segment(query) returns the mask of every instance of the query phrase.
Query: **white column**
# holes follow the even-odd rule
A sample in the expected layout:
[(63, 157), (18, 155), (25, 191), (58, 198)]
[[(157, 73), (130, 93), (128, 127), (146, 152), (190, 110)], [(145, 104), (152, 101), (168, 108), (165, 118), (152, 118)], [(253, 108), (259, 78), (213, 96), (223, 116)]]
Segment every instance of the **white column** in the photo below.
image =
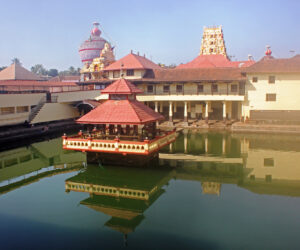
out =
[(184, 104), (184, 121), (187, 122), (188, 118), (187, 105), (187, 101), (185, 101)]
[(156, 100), (155, 105), (155, 112), (158, 112), (158, 102)]
[(172, 110), (173, 108), (172, 104), (173, 104), (170, 100), (169, 105), (169, 121), (171, 121), (172, 123), (173, 117), (173, 110)]
[(226, 120), (226, 103), (224, 100), (223, 105), (223, 120)]
[(170, 143), (169, 146), (169, 152), (172, 153), (173, 153), (173, 143)]

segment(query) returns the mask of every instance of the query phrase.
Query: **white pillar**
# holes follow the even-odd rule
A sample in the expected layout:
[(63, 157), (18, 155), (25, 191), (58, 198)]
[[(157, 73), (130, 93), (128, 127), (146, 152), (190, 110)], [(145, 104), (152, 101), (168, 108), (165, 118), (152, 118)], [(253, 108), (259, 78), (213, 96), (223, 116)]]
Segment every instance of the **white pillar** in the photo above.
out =
[(223, 120), (226, 120), (226, 103), (224, 100), (223, 105)]
[(172, 153), (173, 153), (173, 143), (170, 143), (169, 146), (169, 152)]
[(156, 100), (155, 105), (155, 112), (158, 112), (158, 102)]
[(187, 101), (185, 101), (184, 104), (184, 121), (187, 122), (188, 118), (187, 105)]
[(173, 107), (172, 104), (173, 104), (170, 100), (169, 105), (169, 121), (172, 122), (173, 120), (173, 109), (172, 111)]

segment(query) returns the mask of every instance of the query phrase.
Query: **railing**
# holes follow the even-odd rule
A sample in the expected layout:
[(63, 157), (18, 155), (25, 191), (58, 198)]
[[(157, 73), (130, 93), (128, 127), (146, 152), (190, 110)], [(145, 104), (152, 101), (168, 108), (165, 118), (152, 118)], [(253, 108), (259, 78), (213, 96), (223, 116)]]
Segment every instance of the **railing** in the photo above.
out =
[(94, 139), (91, 137), (86, 138), (86, 137), (77, 136), (68, 138), (67, 136), (63, 136), (63, 149), (73, 150), (99, 152), (105, 152), (125, 154), (138, 154), (147, 155), (156, 151), (157, 151), (164, 146), (176, 140), (176, 134), (175, 130), (170, 132), (165, 132), (163, 135), (155, 137), (153, 140), (133, 141), (129, 141), (121, 140), (117, 138), (113, 140), (107, 139)]
[(0, 94), (5, 94), (26, 93), (46, 93), (44, 92), (57, 93), (66, 92), (83, 91), (96, 90), (94, 85), (66, 86), (48, 86), (28, 85), (0, 85)]
[(197, 89), (193, 90), (184, 90), (180, 91), (172, 90), (173, 89), (166, 91), (160, 90), (156, 90), (150, 91), (144, 90), (144, 93), (141, 95), (244, 95), (244, 93), (240, 91), (230, 91), (232, 90), (221, 89), (217, 91), (209, 90), (197, 91)]
[(31, 109), (31, 111), (29, 115), (29, 118), (28, 119), (30, 123), (35, 117), (40, 110), (46, 102), (46, 96), (42, 97), (41, 99), (35, 107)]
[(102, 195), (106, 195), (114, 197), (121, 197), (134, 199), (143, 200), (148, 200), (149, 198), (149, 191), (134, 189), (132, 189), (124, 187), (116, 187), (103, 185), (93, 184), (78, 183), (76, 182), (66, 181), (65, 185), (65, 189), (68, 193), (69, 191), (82, 192), (86, 192), (91, 194)]

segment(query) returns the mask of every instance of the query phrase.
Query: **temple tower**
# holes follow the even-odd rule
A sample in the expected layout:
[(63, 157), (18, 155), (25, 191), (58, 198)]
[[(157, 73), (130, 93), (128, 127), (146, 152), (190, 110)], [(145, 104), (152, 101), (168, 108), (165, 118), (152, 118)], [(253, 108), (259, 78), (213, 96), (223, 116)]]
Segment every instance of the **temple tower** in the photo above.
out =
[(222, 55), (226, 57), (227, 59), (227, 56), (225, 44), (223, 36), (222, 26), (218, 26), (220, 27), (204, 27), (203, 35), (202, 39), (200, 52), (199, 55)]

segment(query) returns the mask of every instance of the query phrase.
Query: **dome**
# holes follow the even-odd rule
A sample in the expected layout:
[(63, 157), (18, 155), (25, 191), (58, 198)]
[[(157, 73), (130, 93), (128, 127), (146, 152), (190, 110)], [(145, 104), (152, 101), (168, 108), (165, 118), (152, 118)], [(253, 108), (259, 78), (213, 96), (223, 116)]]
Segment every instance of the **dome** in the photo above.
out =
[(94, 28), (92, 29), (90, 38), (82, 43), (79, 48), (79, 54), (82, 62), (85, 63), (90, 63), (92, 62), (94, 58), (99, 57), (101, 51), (104, 47), (106, 40), (101, 37), (100, 38), (101, 32), (98, 27), (99, 23), (94, 22)]

